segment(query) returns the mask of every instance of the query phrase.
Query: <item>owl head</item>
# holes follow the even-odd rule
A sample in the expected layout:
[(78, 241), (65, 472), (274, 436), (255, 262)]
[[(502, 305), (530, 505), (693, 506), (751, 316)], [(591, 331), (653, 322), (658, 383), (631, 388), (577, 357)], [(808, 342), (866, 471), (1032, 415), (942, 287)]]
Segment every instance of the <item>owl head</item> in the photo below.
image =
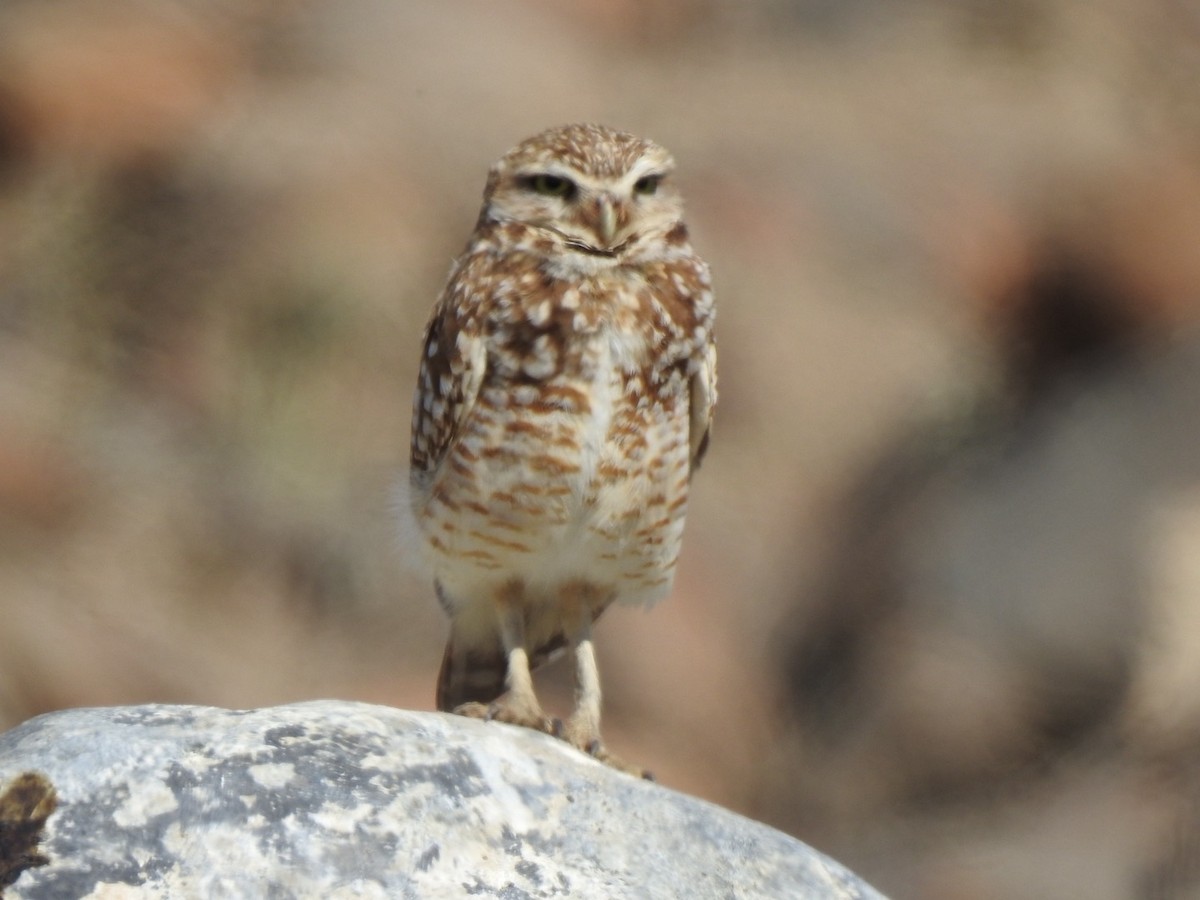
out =
[(582, 269), (619, 261), (644, 247), (661, 245), (660, 239), (680, 225), (683, 203), (670, 178), (675, 163), (669, 153), (656, 143), (605, 126), (590, 124), (576, 124), (553, 128), (519, 143), (490, 169), (481, 218), (492, 222), (517, 222), (551, 238), (555, 252), (567, 257), (578, 254)]

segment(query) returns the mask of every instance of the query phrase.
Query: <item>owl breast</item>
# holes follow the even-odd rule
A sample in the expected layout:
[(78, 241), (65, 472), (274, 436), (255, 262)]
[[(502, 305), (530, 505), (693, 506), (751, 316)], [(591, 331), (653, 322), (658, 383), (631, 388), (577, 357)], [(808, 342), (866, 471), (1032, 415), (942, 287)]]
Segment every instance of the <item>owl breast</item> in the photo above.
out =
[(449, 597), (468, 597), (501, 579), (521, 579), (534, 597), (543, 594), (549, 603), (565, 583), (586, 581), (629, 603), (653, 603), (669, 591), (680, 546), (687, 498), (689, 459), (687, 386), (681, 372), (660, 372), (650, 365), (649, 336), (633, 326), (610, 320), (571, 334), (569, 340), (551, 330), (513, 340), (491, 360), (476, 402), (438, 475), (423, 513), (439, 581)]

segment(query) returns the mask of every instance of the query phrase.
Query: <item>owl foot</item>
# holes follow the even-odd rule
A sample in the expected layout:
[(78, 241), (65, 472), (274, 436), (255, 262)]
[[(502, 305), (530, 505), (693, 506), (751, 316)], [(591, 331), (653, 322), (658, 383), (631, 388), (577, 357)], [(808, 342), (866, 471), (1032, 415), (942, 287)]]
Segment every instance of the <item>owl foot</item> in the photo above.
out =
[(573, 723), (569, 722), (559, 736), (572, 746), (609, 767), (644, 780), (655, 781), (653, 774), (644, 768), (628, 763), (607, 750), (597, 734), (591, 729), (572, 727)]
[(653, 773), (642, 767), (627, 762), (611, 753), (601, 744), (595, 742), (592, 747), (582, 749), (591, 756), (609, 767), (634, 777), (649, 781), (655, 780)]
[(524, 727), (558, 737), (562, 729), (561, 721), (547, 716), (536, 703), (508, 692), (490, 703), (468, 702), (457, 707), (452, 711), (458, 715), (490, 721), (494, 720)]

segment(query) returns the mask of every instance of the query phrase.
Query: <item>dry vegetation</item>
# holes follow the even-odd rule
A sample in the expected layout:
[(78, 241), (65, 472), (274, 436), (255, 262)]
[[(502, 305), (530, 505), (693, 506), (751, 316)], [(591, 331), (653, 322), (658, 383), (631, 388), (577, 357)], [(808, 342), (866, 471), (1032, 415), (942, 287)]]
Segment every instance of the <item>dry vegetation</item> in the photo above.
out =
[(591, 118), (649, 135), (676, 152), (696, 245), (714, 266), (720, 305), (722, 400), (713, 449), (697, 483), (677, 593), (653, 612), (613, 610), (600, 628), (611, 744), (670, 784), (775, 823), (842, 859), (896, 898), (1200, 897), (1200, 391), (1200, 102), (1200, 13), (1183, 0), (925, 0), (904, 4), (810, 0), (418, 3), (195, 0), (8, 0), (0, 5), (0, 728), (60, 706), (161, 701), (247, 707), (328, 695), (430, 709), (444, 623), (392, 520), (393, 487), (403, 476), (419, 327), (474, 218), (487, 164), (519, 139), (553, 123)]

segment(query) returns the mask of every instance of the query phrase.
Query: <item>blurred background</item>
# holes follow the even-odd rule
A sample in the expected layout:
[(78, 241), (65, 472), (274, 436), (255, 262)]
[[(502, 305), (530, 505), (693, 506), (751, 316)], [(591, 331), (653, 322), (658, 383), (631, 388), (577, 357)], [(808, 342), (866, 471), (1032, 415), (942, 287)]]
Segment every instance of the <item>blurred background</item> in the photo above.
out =
[[(676, 154), (695, 246), (712, 263), (719, 301), (721, 402), (712, 450), (696, 481), (676, 593), (653, 611), (613, 609), (598, 629), (609, 745), (665, 782), (779, 827), (838, 858), (895, 898), (1200, 898), (1200, 7), (1188, 0), (619, 0), (392, 3), (381, 0), (4, 0), (0, 5), (0, 728), (57, 707), (161, 701), (249, 707), (330, 696), (430, 710), (446, 624), (394, 521), (395, 487), (404, 477), (420, 328), (475, 219), (487, 165), (517, 141), (555, 123), (598, 120), (656, 139)], [(561, 712), (569, 698), (569, 672), (548, 672), (544, 687)]]

